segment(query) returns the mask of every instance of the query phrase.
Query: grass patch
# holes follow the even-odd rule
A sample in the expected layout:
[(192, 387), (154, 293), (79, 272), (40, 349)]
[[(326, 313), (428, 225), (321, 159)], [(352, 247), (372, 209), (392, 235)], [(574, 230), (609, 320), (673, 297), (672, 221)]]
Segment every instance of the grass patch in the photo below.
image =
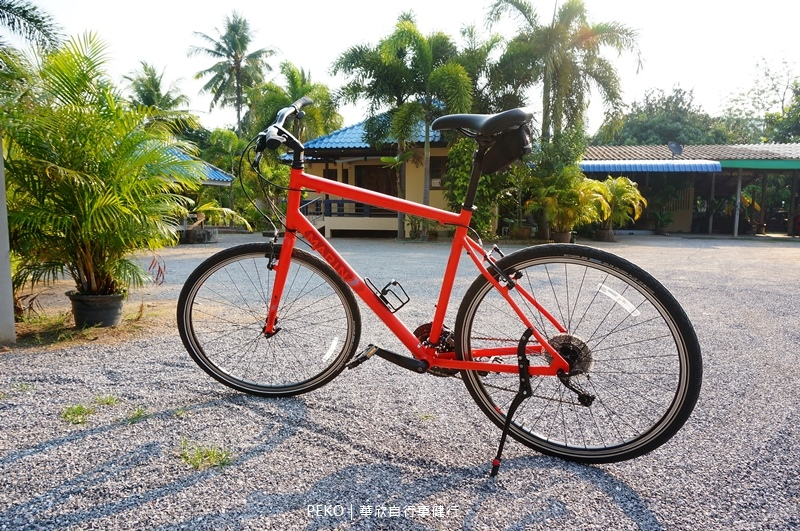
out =
[(105, 406), (115, 406), (120, 403), (120, 399), (112, 395), (97, 395), (94, 399), (94, 403), (98, 405)]
[(25, 319), (16, 325), (17, 331), (17, 341), (30, 345), (40, 345), (59, 342), (63, 341), (70, 330), (72, 316), (70, 312), (60, 312), (52, 315), (36, 314)]
[(5, 398), (11, 395), (11, 394), (33, 392), (37, 386), (33, 383), (25, 382), (17, 382), (15, 383), (9, 384), (7, 390), (0, 390), (0, 398)]
[(143, 421), (152, 416), (152, 415), (140, 406), (136, 406), (138, 407), (129, 415), (127, 419), (129, 424), (134, 424)]
[(81, 404), (68, 406), (63, 412), (62, 410), (61, 418), (73, 424), (85, 424), (89, 416), (94, 413), (94, 409)]
[(179, 455), (182, 461), (196, 470), (204, 470), (213, 467), (217, 467), (221, 468), (232, 463), (233, 459), (232, 453), (216, 446), (194, 445), (190, 446), (186, 439), (182, 439), (180, 449)]

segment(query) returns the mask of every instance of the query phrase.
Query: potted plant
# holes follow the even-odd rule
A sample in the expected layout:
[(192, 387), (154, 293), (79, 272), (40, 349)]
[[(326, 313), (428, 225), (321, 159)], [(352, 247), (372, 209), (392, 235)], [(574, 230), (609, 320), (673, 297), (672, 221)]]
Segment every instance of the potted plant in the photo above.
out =
[[(195, 206), (188, 212), (189, 218), (184, 223), (185, 228), (180, 236), (180, 243), (216, 243), (218, 234), (218, 225), (223, 225), (228, 221), (232, 227), (234, 224), (243, 225), (248, 232), (252, 232), (252, 228), (249, 222), (235, 211), (218, 205), (217, 200), (211, 200), (198, 206), (195, 200)], [(190, 224), (189, 220), (194, 220)]]
[(572, 240), (572, 232), (576, 226), (593, 223), (605, 215), (608, 207), (603, 198), (600, 182), (586, 178), (577, 164), (562, 167), (554, 177), (553, 182), (541, 195), (537, 202), (529, 206), (529, 210), (535, 210), (544, 209), (550, 223), (552, 240), (558, 243), (566, 243)]
[(123, 100), (103, 72), (105, 47), (90, 35), (70, 42), (44, 58), (39, 66), (31, 67), (30, 86), (7, 107), (3, 125), (7, 149), (8, 210), (12, 248), (20, 256), (15, 282), (49, 282), (67, 275), (76, 285), (70, 293), (77, 326), (113, 325), (119, 322), (123, 299), (129, 287), (141, 285), (150, 275), (130, 258), (133, 251), (158, 248), (177, 239), (178, 218), (186, 213), (190, 201), (179, 194), (198, 185), (200, 161), (179, 159), (175, 154), (169, 122), (151, 119), (156, 110), (133, 107)]
[(409, 228), (409, 235), (410, 239), (415, 240), (427, 239), (429, 241), (438, 240), (438, 232), (437, 230), (439, 226), (438, 222), (417, 216), (409, 215), (405, 215), (405, 221)]
[(648, 215), (651, 221), (655, 234), (660, 235), (667, 235), (666, 229), (673, 221), (673, 213), (666, 211), (651, 211)]
[(615, 226), (620, 227), (637, 220), (641, 216), (643, 209), (647, 206), (647, 202), (639, 190), (638, 185), (626, 177), (621, 176), (616, 178), (608, 177), (602, 184), (600, 191), (608, 207), (600, 221), (600, 228), (595, 231), (595, 237), (601, 241), (616, 241), (613, 230)]

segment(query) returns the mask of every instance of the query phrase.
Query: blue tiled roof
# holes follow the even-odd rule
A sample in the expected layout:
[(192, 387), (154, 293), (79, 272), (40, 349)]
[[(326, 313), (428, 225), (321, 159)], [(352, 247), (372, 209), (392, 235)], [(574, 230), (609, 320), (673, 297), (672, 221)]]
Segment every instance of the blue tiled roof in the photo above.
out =
[(580, 162), (581, 170), (587, 173), (612, 172), (699, 172), (718, 173), (722, 171), (720, 162), (707, 160), (668, 160), (585, 160)]
[(194, 160), (198, 160), (201, 162), (203, 170), (203, 179), (206, 181), (210, 181), (210, 184), (225, 185), (229, 185), (234, 181), (234, 176), (206, 162), (189, 155), (183, 151), (173, 147), (170, 151), (179, 159), (185, 161)]
[[(369, 144), (364, 140), (365, 120), (360, 123), (340, 129), (329, 134), (305, 142), (304, 146), (306, 150), (341, 149), (369, 149)], [(421, 121), (417, 127), (413, 140), (418, 143), (424, 143), (424, 125)], [(430, 142), (438, 142), (442, 140), (441, 132), (432, 130), (430, 133)], [(391, 140), (390, 143), (395, 143), (397, 140)]]

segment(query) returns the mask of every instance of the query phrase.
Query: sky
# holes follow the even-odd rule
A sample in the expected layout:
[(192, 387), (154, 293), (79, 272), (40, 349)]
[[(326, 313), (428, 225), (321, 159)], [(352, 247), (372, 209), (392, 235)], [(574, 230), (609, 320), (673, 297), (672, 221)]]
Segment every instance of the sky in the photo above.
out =
[[(143, 0), (128, 4), (101, 0), (31, 0), (52, 15), (69, 37), (93, 31), (109, 46), (109, 74), (123, 86), (123, 76), (138, 69), (142, 60), (164, 72), (164, 85), (176, 82), (180, 90), (191, 99), (192, 107), (206, 128), (225, 127), (235, 123), (235, 112), (225, 108), (209, 111), (210, 96), (198, 94), (203, 83), (193, 76), (213, 63), (207, 56), (187, 57), (191, 45), (203, 45), (196, 32), (218, 37), (217, 29), (224, 31), (224, 19), (235, 10), (247, 18), (254, 33), (252, 49), (271, 48), (279, 52), (270, 62), (280, 83), (278, 65), (286, 59), (310, 73), (312, 81), (325, 83), (336, 90), (346, 79), (330, 75), (330, 65), (350, 46), (375, 43), (391, 33), (401, 11), (412, 11), (423, 34), (441, 30), (460, 42), (460, 28), (473, 24), (486, 34), (485, 17), (492, 0), (405, 0), (398, 2), (355, 0), (309, 0), (296, 4), (290, 2)], [(669, 92), (675, 87), (693, 91), (695, 103), (711, 115), (720, 114), (730, 96), (750, 89), (758, 73), (756, 65), (761, 59), (779, 69), (784, 60), (800, 75), (800, 46), (793, 42), (800, 5), (796, 0), (764, 0), (738, 3), (720, 0), (676, 0), (657, 2), (637, 0), (584, 0), (592, 22), (617, 21), (637, 30), (643, 66), (639, 72), (633, 55), (608, 53), (619, 73), (626, 104), (642, 100), (647, 90), (657, 88)], [(588, 132), (593, 132), (602, 122), (602, 101), (594, 95), (588, 114)], [(544, 23), (552, 17), (556, 0), (531, 0)], [(364, 119), (363, 106), (341, 108), (347, 126)], [(512, 37), (518, 24), (508, 19), (491, 30)], [(539, 98), (535, 90), (529, 95), (532, 107)]]

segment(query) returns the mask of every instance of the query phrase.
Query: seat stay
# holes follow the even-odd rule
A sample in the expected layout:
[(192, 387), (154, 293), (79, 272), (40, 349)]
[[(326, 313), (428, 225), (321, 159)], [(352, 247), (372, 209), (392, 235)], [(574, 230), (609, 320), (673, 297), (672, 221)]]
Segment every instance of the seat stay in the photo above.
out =
[(525, 326), (532, 331), (533, 336), (537, 342), (553, 359), (549, 369), (553, 371), (547, 373), (554, 375), (560, 370), (569, 371), (569, 364), (549, 343), (535, 325), (523, 311), (512, 295), (513, 290), (519, 292), (525, 300), (532, 303), (537, 310), (550, 320), (562, 331), (566, 330), (522, 287), (516, 284), (512, 287), (501, 284), (494, 274), (484, 265), (483, 259), (495, 262), (492, 256), (487, 256), (482, 247), (468, 237), (465, 242), (473, 252), (467, 252), (480, 272), (492, 285), (509, 305)]

